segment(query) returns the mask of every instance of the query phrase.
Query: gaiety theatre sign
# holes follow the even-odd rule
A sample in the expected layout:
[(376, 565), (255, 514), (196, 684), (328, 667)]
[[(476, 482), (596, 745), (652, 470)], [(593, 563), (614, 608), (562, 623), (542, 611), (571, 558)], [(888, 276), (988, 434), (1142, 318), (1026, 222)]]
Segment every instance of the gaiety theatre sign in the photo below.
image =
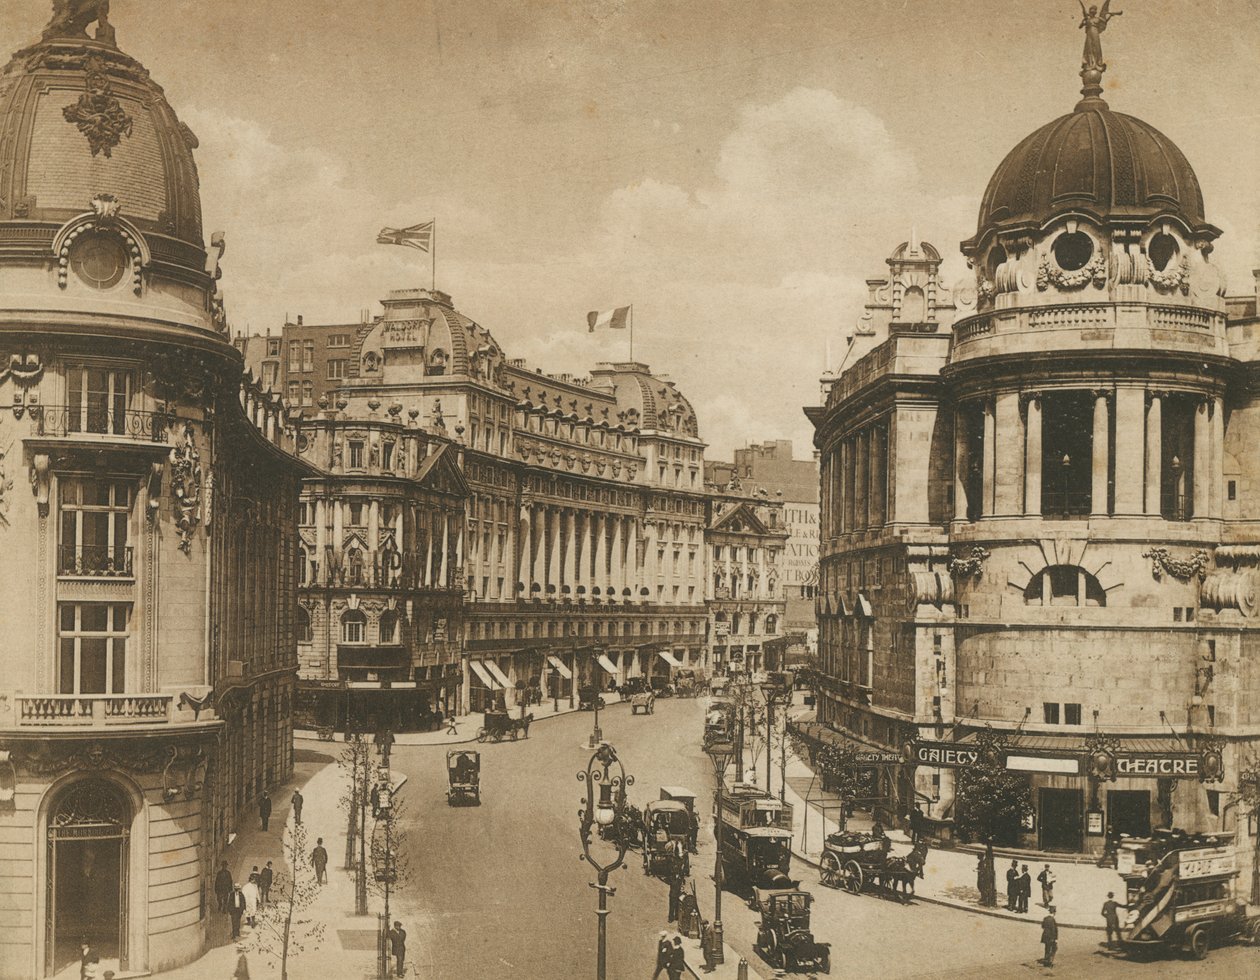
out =
[(1115, 759), (1115, 772), (1118, 777), (1198, 777), (1200, 773), (1200, 756), (1188, 753), (1170, 753), (1161, 755), (1117, 755)]
[[(1095, 765), (1101, 768), (1091, 772), (1088, 767), (1091, 758), (1086, 755), (1084, 771), (1103, 779), (1128, 778), (1196, 778), (1208, 782), (1220, 780), (1223, 770), (1219, 748), (1209, 747), (1202, 752), (1128, 753), (1121, 751), (1097, 759)], [(980, 762), (980, 751), (974, 744), (916, 740), (904, 744), (902, 759), (908, 764), (945, 768), (966, 769)], [(1015, 745), (1006, 748), (1005, 753), (1022, 758), (1031, 754)], [(1007, 766), (1006, 757), (993, 760), (1009, 768), (1027, 769), (1027, 766)]]

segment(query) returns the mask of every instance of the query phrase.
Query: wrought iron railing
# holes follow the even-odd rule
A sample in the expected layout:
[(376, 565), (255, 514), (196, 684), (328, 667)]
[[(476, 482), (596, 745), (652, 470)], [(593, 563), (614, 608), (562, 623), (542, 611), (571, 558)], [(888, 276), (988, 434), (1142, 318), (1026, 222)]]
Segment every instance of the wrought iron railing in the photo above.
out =
[(141, 441), (163, 442), (174, 417), (169, 414), (137, 410), (115, 410), (102, 407), (45, 405), (41, 407), (35, 419), (35, 435), (46, 437), (62, 437), (78, 435), (106, 435)]
[(1054, 519), (1075, 518), (1089, 515), (1091, 511), (1091, 492), (1081, 492), (1043, 491), (1042, 498), (1042, 517), (1048, 519)]
[(64, 576), (105, 577), (133, 577), (133, 547), (105, 546), (86, 546), (66, 545), (59, 548), (58, 574)]
[(1190, 521), (1193, 509), (1191, 496), (1187, 494), (1163, 493), (1161, 497), (1161, 514), (1165, 520), (1181, 522)]

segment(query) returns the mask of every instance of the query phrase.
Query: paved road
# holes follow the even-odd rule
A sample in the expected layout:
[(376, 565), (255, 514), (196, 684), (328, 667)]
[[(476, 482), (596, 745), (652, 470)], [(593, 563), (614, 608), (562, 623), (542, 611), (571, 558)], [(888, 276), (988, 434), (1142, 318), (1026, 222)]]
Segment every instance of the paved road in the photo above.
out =
[[(491, 977), (560, 978), (594, 976), (596, 930), (594, 873), (580, 858), (576, 811), (585, 791), (575, 777), (591, 754), (584, 747), (591, 714), (574, 714), (535, 727), (528, 741), (483, 746), (482, 807), (446, 807), (445, 747), (395, 746), (394, 766), (407, 774), (409, 882), (405, 904), (423, 910), (408, 925), (412, 938), (408, 948), (425, 980)], [(815, 894), (814, 932), (833, 945), (833, 976), (896, 978), (1031, 977), (1243, 977), (1260, 973), (1260, 951), (1243, 948), (1216, 950), (1204, 964), (1178, 960), (1144, 964), (1113, 958), (1098, 946), (1099, 932), (1063, 929), (1055, 968), (1040, 967), (1039, 926), (1005, 921), (925, 903), (904, 907), (870, 896), (852, 896), (818, 886), (813, 870), (803, 869), (804, 886)], [(692, 860), (702, 912), (711, 917), (713, 842), (708, 816), (713, 771), (699, 747), (704, 702), (663, 700), (654, 716), (631, 717), (626, 705), (601, 713), (603, 731), (637, 781), (630, 795), (639, 805), (658, 795), (660, 785), (682, 784), (705, 799), (700, 857)], [(628, 868), (614, 873), (609, 926), (609, 978), (649, 978), (653, 972), (655, 934), (666, 926), (666, 887), (642, 874), (636, 852), (628, 854)], [(722, 902), (727, 939), (762, 978), (774, 975), (751, 948), (757, 920), (742, 901), (728, 893)]]

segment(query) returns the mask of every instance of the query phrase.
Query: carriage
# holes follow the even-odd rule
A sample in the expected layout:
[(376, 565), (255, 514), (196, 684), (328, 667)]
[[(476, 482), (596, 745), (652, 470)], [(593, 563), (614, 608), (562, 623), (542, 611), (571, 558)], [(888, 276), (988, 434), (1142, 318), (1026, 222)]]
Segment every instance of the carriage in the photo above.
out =
[(767, 791), (748, 784), (738, 783), (723, 795), (720, 813), (715, 812), (715, 822), (721, 820), (721, 861), (723, 882), (733, 890), (752, 896), (750, 904), (756, 905), (755, 888), (796, 888), (800, 882), (790, 878), (792, 806), (779, 800)]
[(684, 803), (672, 798), (648, 802), (643, 811), (643, 873), (667, 877), (674, 874), (689, 875), (688, 845), (693, 833), (692, 813)]
[(480, 753), (475, 750), (465, 749), (457, 749), (447, 751), (448, 788), (447, 795), (448, 806), (458, 803), (469, 803), (480, 805), (480, 786), (479, 782), (480, 764)]
[(788, 972), (803, 968), (829, 974), (830, 967), (830, 944), (816, 941), (810, 929), (810, 908), (813, 897), (807, 892), (793, 888), (757, 888), (755, 892), (755, 904), (761, 916), (754, 948), (768, 964)]
[(621, 701), (631, 700), (636, 695), (641, 693), (650, 692), (650, 690), (645, 679), (642, 676), (628, 677), (617, 689)]
[(641, 712), (644, 714), (653, 714), (654, 712), (656, 695), (651, 692), (643, 692), (635, 694), (631, 698), (631, 708), (632, 716)]
[(690, 834), (687, 843), (687, 848), (690, 853), (698, 853), (698, 844), (697, 839), (699, 827), (699, 821), (695, 805), (696, 794), (688, 789), (678, 786), (662, 786), (660, 790), (660, 800), (665, 801), (672, 801), (680, 803), (687, 808), (690, 822)]
[(735, 706), (730, 702), (723, 699), (713, 699), (706, 712), (704, 725), (703, 746), (707, 750), (711, 744), (730, 740), (732, 733), (732, 718)]
[(483, 726), (478, 729), (476, 737), (479, 742), (493, 741), (499, 742), (506, 738), (516, 741), (520, 736), (528, 737), (529, 727), (533, 719), (532, 713), (516, 718), (511, 717), (506, 710), (485, 711)]
[(584, 711), (595, 710), (597, 703), (599, 708), (605, 707), (605, 701), (597, 687), (592, 685), (587, 685), (580, 688), (578, 694), (578, 706), (579, 710)]
[(676, 695), (681, 698), (694, 698), (700, 696), (704, 688), (703, 682), (697, 671), (691, 668), (684, 668), (676, 671), (674, 678)]
[(891, 856), (891, 839), (882, 833), (869, 833), (838, 831), (826, 837), (820, 864), (822, 884), (843, 889), (855, 895), (879, 885), (904, 904), (913, 893), (915, 879), (923, 876), (927, 850), (927, 842), (921, 839), (907, 856)]
[(668, 675), (656, 674), (648, 678), (648, 689), (658, 697), (666, 698), (675, 696), (675, 687)]

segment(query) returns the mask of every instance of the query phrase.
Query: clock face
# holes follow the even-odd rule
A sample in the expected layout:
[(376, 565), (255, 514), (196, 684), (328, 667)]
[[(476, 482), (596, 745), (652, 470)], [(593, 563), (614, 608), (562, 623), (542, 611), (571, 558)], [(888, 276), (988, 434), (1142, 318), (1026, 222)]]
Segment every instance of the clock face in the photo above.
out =
[(82, 281), (93, 288), (102, 290), (110, 288), (120, 282), (127, 271), (128, 263), (127, 251), (115, 237), (98, 234), (90, 234), (82, 237), (75, 245), (70, 257), (71, 266)]

